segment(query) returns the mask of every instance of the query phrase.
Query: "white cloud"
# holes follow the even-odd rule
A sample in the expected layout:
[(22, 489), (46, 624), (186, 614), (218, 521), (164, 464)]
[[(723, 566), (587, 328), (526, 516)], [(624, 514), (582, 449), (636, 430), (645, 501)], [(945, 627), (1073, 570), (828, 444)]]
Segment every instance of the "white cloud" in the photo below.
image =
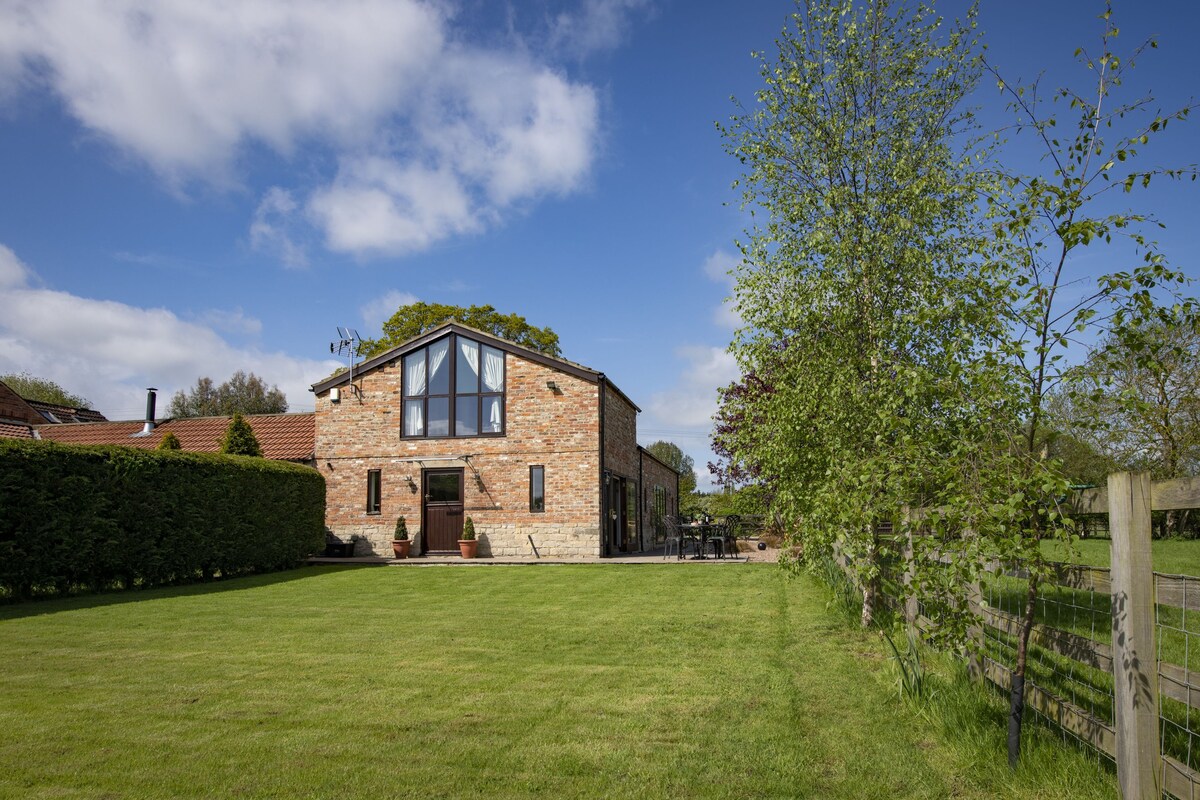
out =
[(201, 314), (198, 321), (213, 328), (230, 334), (251, 335), (259, 335), (263, 328), (261, 320), (246, 315), (242, 308), (237, 308), (231, 311), (216, 309), (210, 309)]
[(516, 203), (548, 194), (562, 194), (577, 188), (587, 175), (596, 146), (598, 102), (592, 89), (572, 84), (547, 69), (507, 56), (491, 53), (455, 53), (448, 57), (413, 114), (412, 135), (406, 149), (420, 153), (416, 157), (387, 152), (344, 157), (332, 184), (313, 193), (307, 210), (325, 234), (328, 248), (341, 252), (402, 254), (422, 250), (443, 239), (480, 232)]
[(730, 272), (741, 263), (741, 257), (724, 249), (717, 249), (705, 261), (702, 268), (704, 272), (711, 280), (732, 285), (733, 279)]
[(551, 28), (550, 45), (553, 49), (581, 59), (595, 53), (615, 48), (623, 42), (630, 26), (630, 11), (649, 8), (649, 0), (585, 0), (579, 13), (561, 13), (555, 17)]
[(32, 275), (28, 269), (17, 257), (13, 251), (4, 245), (0, 245), (0, 288), (18, 288), (26, 285)]
[(389, 111), (444, 46), (444, 16), (433, 5), (407, 0), (300, 0), (286, 3), (273, 0), (210, 0), (199, 3), (160, 3), (149, 0), (40, 0), (17, 3), (4, 14), (2, 42), (8, 58), (19, 57), (28, 65), (23, 75), (7, 70), (8, 80), (34, 80), (48, 85), (86, 127), (142, 158), (166, 176), (180, 177), (228, 166), (238, 147), (254, 139), (286, 153), (301, 136), (317, 134), (352, 143)]
[(273, 187), (267, 191), (256, 210), (249, 230), (252, 249), (273, 253), (286, 267), (300, 269), (308, 266), (308, 257), (305, 247), (297, 242), (297, 224), (296, 213), (298, 206), (291, 193), (280, 187)]
[(363, 305), (359, 311), (365, 326), (364, 332), (367, 338), (375, 338), (381, 334), (383, 323), (393, 315), (401, 306), (413, 304), (420, 300), (412, 293), (396, 290), (391, 290)]
[[(203, 374), (220, 382), (239, 369), (253, 372), (285, 392), (292, 410), (312, 409), (313, 401), (308, 386), (332, 372), (337, 362), (295, 358), (284, 353), (232, 346), (210, 326), (197, 321), (185, 321), (166, 309), (147, 309), (111, 301), (97, 300), (32, 286), (34, 276), (27, 270), (23, 281), (9, 284), (0, 296), (0, 372), (26, 372), (58, 382), (71, 391), (89, 398), (99, 410), (112, 418), (138, 418), (147, 386), (157, 386), (164, 397), (191, 386)], [(243, 329), (255, 325), (239, 311), (226, 313), (225, 324), (240, 318)], [(9, 251), (0, 244), (0, 274)]]
[(703, 491), (713, 490), (714, 485), (706, 464), (715, 457), (709, 447), (714, 415), (718, 407), (717, 390), (738, 378), (740, 374), (735, 359), (722, 348), (696, 345), (677, 348), (676, 353), (686, 365), (670, 389), (652, 395), (644, 418), (638, 422), (643, 439), (675, 441), (694, 461), (698, 488)]
[(449, 170), (432, 171), (416, 165), (406, 166), (384, 158), (347, 159), (332, 185), (315, 193), (311, 198), (308, 209), (311, 216), (325, 232), (327, 246), (334, 251), (357, 253), (386, 253), (401, 254), (425, 249), (435, 242), (453, 235), (478, 231), (482, 225), (459, 177)]
[[(702, 267), (703, 272), (712, 280), (726, 285), (731, 293), (734, 285), (734, 279), (731, 273), (741, 262), (741, 257), (724, 249), (717, 249), (705, 261)], [(723, 303), (713, 311), (712, 321), (719, 327), (733, 331), (742, 325), (742, 319), (735, 307), (734, 302), (731, 297), (727, 297)]]
[(717, 389), (736, 379), (739, 373), (735, 359), (722, 348), (702, 346), (684, 346), (677, 349), (677, 353), (685, 362), (685, 367), (672, 389), (652, 395), (648, 410), (654, 418), (651, 427), (660, 424), (678, 428), (711, 429), (713, 415), (717, 408)]
[[(314, 163), (337, 163), (336, 175), (307, 175), (308, 187), (273, 187), (263, 198), (250, 225), (251, 244), (296, 267), (308, 260), (295, 226), (305, 222), (318, 226), (330, 249), (360, 255), (409, 253), (495, 224), (521, 203), (576, 190), (587, 178), (598, 147), (599, 104), (593, 87), (572, 81), (529, 54), (537, 49), (518, 44), (509, 51), (486, 49), (457, 42), (452, 15), (442, 4), (415, 0), (212, 0), (200, 3), (158, 3), (147, 0), (13, 0), (15, 7), (0, 17), (0, 99), (18, 95), (18, 87), (53, 91), (85, 128), (124, 153), (147, 164), (177, 190), (194, 181), (233, 185), (239, 155), (261, 144), (287, 157), (316, 149)], [(589, 47), (614, 46), (639, 0), (588, 0), (570, 28)]]

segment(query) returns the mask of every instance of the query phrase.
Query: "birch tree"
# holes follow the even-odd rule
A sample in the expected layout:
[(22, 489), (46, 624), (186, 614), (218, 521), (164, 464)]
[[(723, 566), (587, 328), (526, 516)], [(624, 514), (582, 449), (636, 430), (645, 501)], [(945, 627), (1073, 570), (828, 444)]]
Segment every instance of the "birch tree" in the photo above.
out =
[(974, 121), (962, 104), (980, 76), (973, 10), (963, 22), (947, 24), (925, 5), (841, 0), (803, 0), (777, 42), (777, 56), (758, 55), (763, 83), (754, 103), (720, 127), (728, 150), (744, 164), (743, 205), (764, 219), (740, 244), (743, 260), (736, 273), (735, 300), (745, 324), (730, 347), (748, 380), (725, 391), (716, 442), (728, 469), (769, 477), (777, 511), (794, 524), (809, 552), (826, 551), (835, 542), (853, 558), (863, 593), (862, 623), (872, 623), (884, 544), (874, 534), (876, 522), (898, 518), (901, 505), (927, 503), (947, 446), (982, 429), (970, 421), (981, 410), (966, 403), (961, 385), (973, 382), (972, 369), (991, 364), (981, 343), (997, 335), (993, 269), (976, 206), (984, 177), (969, 142)]

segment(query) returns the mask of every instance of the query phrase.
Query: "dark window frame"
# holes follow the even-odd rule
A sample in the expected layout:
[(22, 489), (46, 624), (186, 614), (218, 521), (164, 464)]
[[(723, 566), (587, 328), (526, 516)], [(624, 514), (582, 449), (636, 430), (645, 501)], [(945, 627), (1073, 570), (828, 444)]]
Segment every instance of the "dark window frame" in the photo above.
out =
[(382, 490), (381, 469), (370, 469), (367, 474), (367, 485), (366, 514), (371, 515), (381, 515), (381, 498)]
[[(508, 376), (507, 351), (470, 337), (452, 333), (428, 343), (418, 350), (406, 354), (400, 359), (402, 387), (400, 411), (400, 438), (405, 440), (436, 439), (502, 438), (507, 436), (507, 390)], [(460, 339), (472, 342), (478, 347), (479, 358), (477, 391), (462, 393), (457, 392), (459, 345)], [(431, 378), (429, 367), (429, 353), (431, 348), (444, 341), (448, 342), (448, 353), (445, 367), (448, 371), (448, 393), (430, 394)], [(500, 392), (484, 391), (483, 376), (484, 348), (489, 348), (501, 354), (504, 373), (503, 387)], [(426, 380), (426, 393), (418, 395), (408, 394), (406, 360), (417, 353), (421, 353), (424, 360)], [(458, 434), (457, 406), (459, 398), (474, 398), (476, 402), (476, 434)], [(446, 435), (429, 435), (429, 403), (431, 399), (437, 400), (446, 399), (448, 407), (448, 428)], [(409, 401), (420, 401), (422, 414), (422, 434), (405, 435)], [(484, 418), (485, 401), (492, 398), (498, 399), (500, 408), (500, 431), (485, 431)]]
[[(529, 470), (529, 509), (530, 513), (545, 513), (546, 509), (546, 494), (545, 471), (544, 465), (530, 465)], [(536, 507), (536, 499), (534, 489), (535, 484), (534, 479), (535, 470), (539, 471), (541, 479), (541, 507)]]

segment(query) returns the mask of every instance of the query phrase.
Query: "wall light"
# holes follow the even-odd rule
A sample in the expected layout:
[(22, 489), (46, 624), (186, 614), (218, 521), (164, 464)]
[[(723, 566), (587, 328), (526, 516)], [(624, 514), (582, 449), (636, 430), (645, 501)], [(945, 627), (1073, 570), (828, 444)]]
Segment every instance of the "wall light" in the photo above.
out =
[(558, 386), (554, 380), (547, 380), (546, 384), (547, 388), (554, 392), (558, 392)]

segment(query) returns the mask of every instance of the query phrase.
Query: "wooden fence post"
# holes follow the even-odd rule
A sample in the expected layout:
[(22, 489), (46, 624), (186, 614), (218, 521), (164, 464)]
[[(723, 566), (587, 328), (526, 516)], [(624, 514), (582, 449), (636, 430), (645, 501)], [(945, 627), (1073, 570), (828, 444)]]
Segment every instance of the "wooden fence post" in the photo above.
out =
[[(968, 675), (973, 681), (981, 681), (985, 680), (984, 661), (984, 654), (986, 643), (983, 624), (973, 624), (968, 631), (967, 655)], [(978, 615), (982, 614), (982, 605), (983, 599), (981, 581), (977, 578), (972, 581), (967, 590), (969, 607), (972, 613)]]
[(912, 517), (907, 506), (901, 509), (901, 523), (904, 529), (905, 539), (902, 558), (904, 565), (903, 585), (904, 589), (903, 607), (905, 620), (908, 625), (915, 625), (919, 612), (919, 606), (915, 591), (912, 586), (915, 572)]
[(1114, 722), (1116, 729), (1116, 762), (1121, 795), (1126, 800), (1142, 800), (1160, 797), (1159, 782), (1160, 762), (1157, 669), (1156, 659), (1154, 582), (1151, 554), (1151, 482), (1148, 474), (1120, 472), (1108, 476), (1108, 499), (1110, 516), (1114, 695)]

